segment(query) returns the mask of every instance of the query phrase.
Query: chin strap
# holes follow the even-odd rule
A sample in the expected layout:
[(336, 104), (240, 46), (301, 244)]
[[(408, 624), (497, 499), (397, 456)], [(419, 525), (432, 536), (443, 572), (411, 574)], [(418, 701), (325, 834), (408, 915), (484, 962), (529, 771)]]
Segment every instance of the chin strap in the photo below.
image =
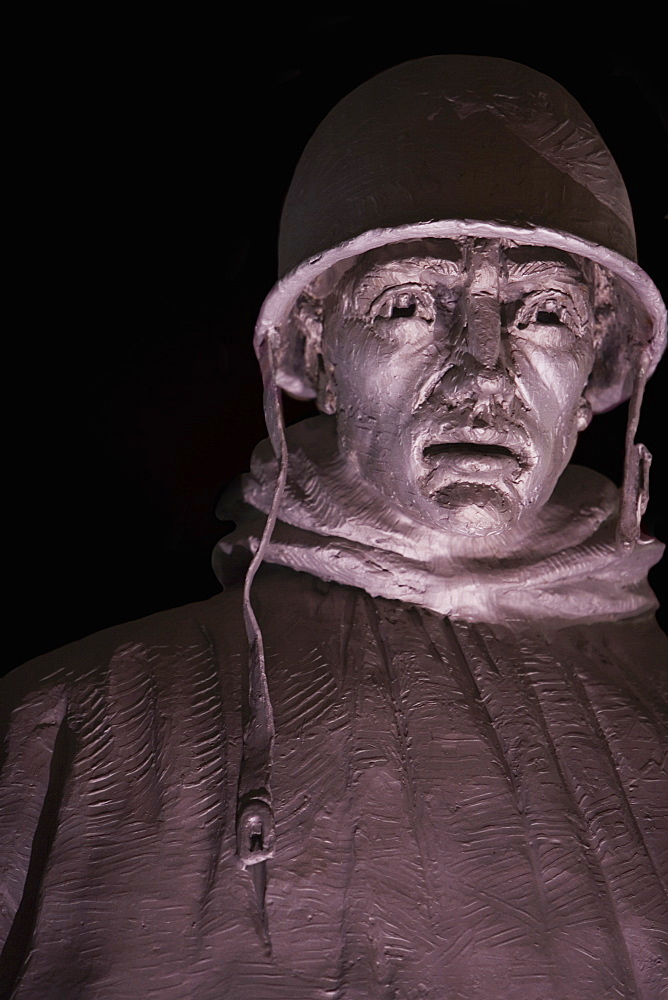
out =
[(628, 550), (634, 546), (640, 533), (641, 519), (646, 510), (649, 496), (649, 473), (652, 457), (645, 445), (635, 442), (644, 390), (647, 379), (647, 361), (643, 354), (629, 402), (625, 444), (624, 472), (616, 537), (617, 547), (622, 550)]
[(264, 413), (271, 443), (278, 462), (278, 473), (270, 509), (261, 538), (245, 577), (243, 592), (243, 616), (249, 645), (247, 722), (244, 729), (241, 767), (238, 781), (236, 832), (237, 852), (243, 869), (264, 862), (274, 854), (275, 840), (275, 827), (271, 793), (271, 772), (274, 737), (274, 721), (266, 674), (264, 647), (261, 630), (251, 604), (250, 593), (253, 581), (269, 543), (277, 518), (287, 478), (288, 455), (280, 392), (275, 379), (270, 333), (257, 347), (264, 387)]

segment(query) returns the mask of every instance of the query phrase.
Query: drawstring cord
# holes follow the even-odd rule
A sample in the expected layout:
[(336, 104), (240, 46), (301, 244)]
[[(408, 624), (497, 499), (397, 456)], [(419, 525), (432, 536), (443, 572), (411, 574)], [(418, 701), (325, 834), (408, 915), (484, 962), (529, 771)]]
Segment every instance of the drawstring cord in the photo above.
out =
[(639, 537), (642, 517), (646, 510), (649, 496), (649, 471), (652, 457), (645, 445), (635, 442), (635, 436), (637, 432), (648, 367), (646, 355), (642, 354), (629, 403), (625, 442), (624, 471), (616, 538), (617, 546), (620, 550), (627, 550), (633, 547)]
[(254, 579), (268, 546), (277, 518), (287, 479), (288, 455), (280, 392), (275, 379), (271, 337), (276, 331), (271, 331), (256, 345), (264, 386), (264, 412), (270, 440), (278, 463), (278, 473), (271, 505), (262, 536), (245, 577), (243, 592), (243, 616), (249, 647), (248, 672), (248, 718), (244, 729), (242, 755), (237, 795), (236, 839), (238, 856), (243, 870), (273, 857), (275, 845), (275, 826), (271, 793), (271, 769), (275, 730), (273, 712), (267, 681), (264, 646), (261, 630), (251, 604), (250, 593)]

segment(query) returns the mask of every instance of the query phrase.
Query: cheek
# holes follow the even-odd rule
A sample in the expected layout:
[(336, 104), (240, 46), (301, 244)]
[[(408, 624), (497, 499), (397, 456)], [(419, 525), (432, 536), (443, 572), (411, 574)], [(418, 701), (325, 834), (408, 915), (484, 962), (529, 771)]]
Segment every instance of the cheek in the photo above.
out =
[(397, 420), (398, 414), (410, 415), (413, 397), (416, 393), (421, 374), (425, 367), (433, 367), (434, 361), (431, 355), (429, 345), (416, 338), (405, 337), (397, 343), (397, 338), (383, 337), (366, 330), (359, 332), (355, 339), (347, 338), (347, 350), (339, 350), (335, 368), (339, 407), (348, 411), (357, 408), (380, 415), (387, 414)]
[(548, 350), (529, 344), (512, 351), (518, 391), (529, 410), (542, 424), (547, 420), (556, 421), (552, 426), (564, 429), (577, 405), (587, 383), (593, 360), (585, 350), (564, 351)]

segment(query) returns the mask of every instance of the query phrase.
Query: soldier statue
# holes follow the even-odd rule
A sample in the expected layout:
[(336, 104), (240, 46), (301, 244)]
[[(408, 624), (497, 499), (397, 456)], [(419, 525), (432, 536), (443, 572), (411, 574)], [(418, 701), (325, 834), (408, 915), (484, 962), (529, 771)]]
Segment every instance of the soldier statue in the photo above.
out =
[[(217, 546), (213, 563), (224, 590), (214, 598), (104, 631), (33, 661), (9, 676), (3, 693), (2, 880), (3, 976), (12, 1000), (390, 1000), (651, 1000), (668, 982), (668, 783), (666, 779), (666, 644), (646, 576), (663, 547), (641, 531), (650, 455), (635, 439), (644, 385), (665, 347), (666, 311), (654, 284), (638, 265), (628, 197), (617, 167), (591, 121), (564, 88), (536, 71), (496, 57), (437, 56), (401, 64), (362, 85), (332, 110), (303, 153), (285, 204), (280, 241), (280, 278), (262, 306), (255, 333), (269, 436), (253, 453), (250, 472), (222, 500), (221, 513), (237, 525)], [(623, 487), (569, 463), (578, 434), (595, 414), (630, 399)], [(280, 392), (316, 401), (319, 415), (285, 430)]]

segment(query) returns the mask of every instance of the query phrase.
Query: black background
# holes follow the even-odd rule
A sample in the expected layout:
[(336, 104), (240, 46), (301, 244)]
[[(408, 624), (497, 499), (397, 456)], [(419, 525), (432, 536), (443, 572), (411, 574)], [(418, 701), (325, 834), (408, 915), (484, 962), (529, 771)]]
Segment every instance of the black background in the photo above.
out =
[[(500, 2), (469, 5), (468, 9), (364, 14), (216, 13), (150, 17), (97, 11), (95, 20), (54, 15), (16, 40), (22, 69), (15, 83), (17, 140), (10, 145), (18, 176), (9, 198), (20, 219), (12, 251), (20, 309), (6, 332), (5, 396), (10, 400), (6, 460), (10, 512), (6, 521), (11, 647), (6, 667), (103, 627), (211, 595), (219, 589), (210, 567), (210, 550), (225, 529), (212, 513), (221, 488), (246, 468), (252, 446), (264, 436), (260, 384), (250, 341), (257, 310), (276, 277), (276, 246), (281, 203), (300, 152), (319, 121), (340, 98), (373, 74), (406, 59), (449, 51), (515, 58), (554, 77), (576, 97), (596, 123), (626, 178), (636, 220), (640, 261), (668, 298), (665, 252), (666, 129), (658, 47), (659, 24), (642, 18), (644, 5), (635, 5), (632, 18), (614, 23), (589, 8)], [(577, 459), (620, 481), (624, 415), (622, 409), (596, 419), (578, 447)], [(667, 386), (665, 364), (649, 385), (640, 436), (668, 468), (663, 397)], [(646, 528), (666, 540), (666, 493), (655, 471)], [(666, 602), (666, 573), (659, 568), (650, 579)], [(308, 410), (289, 402), (288, 417), (295, 420)]]

